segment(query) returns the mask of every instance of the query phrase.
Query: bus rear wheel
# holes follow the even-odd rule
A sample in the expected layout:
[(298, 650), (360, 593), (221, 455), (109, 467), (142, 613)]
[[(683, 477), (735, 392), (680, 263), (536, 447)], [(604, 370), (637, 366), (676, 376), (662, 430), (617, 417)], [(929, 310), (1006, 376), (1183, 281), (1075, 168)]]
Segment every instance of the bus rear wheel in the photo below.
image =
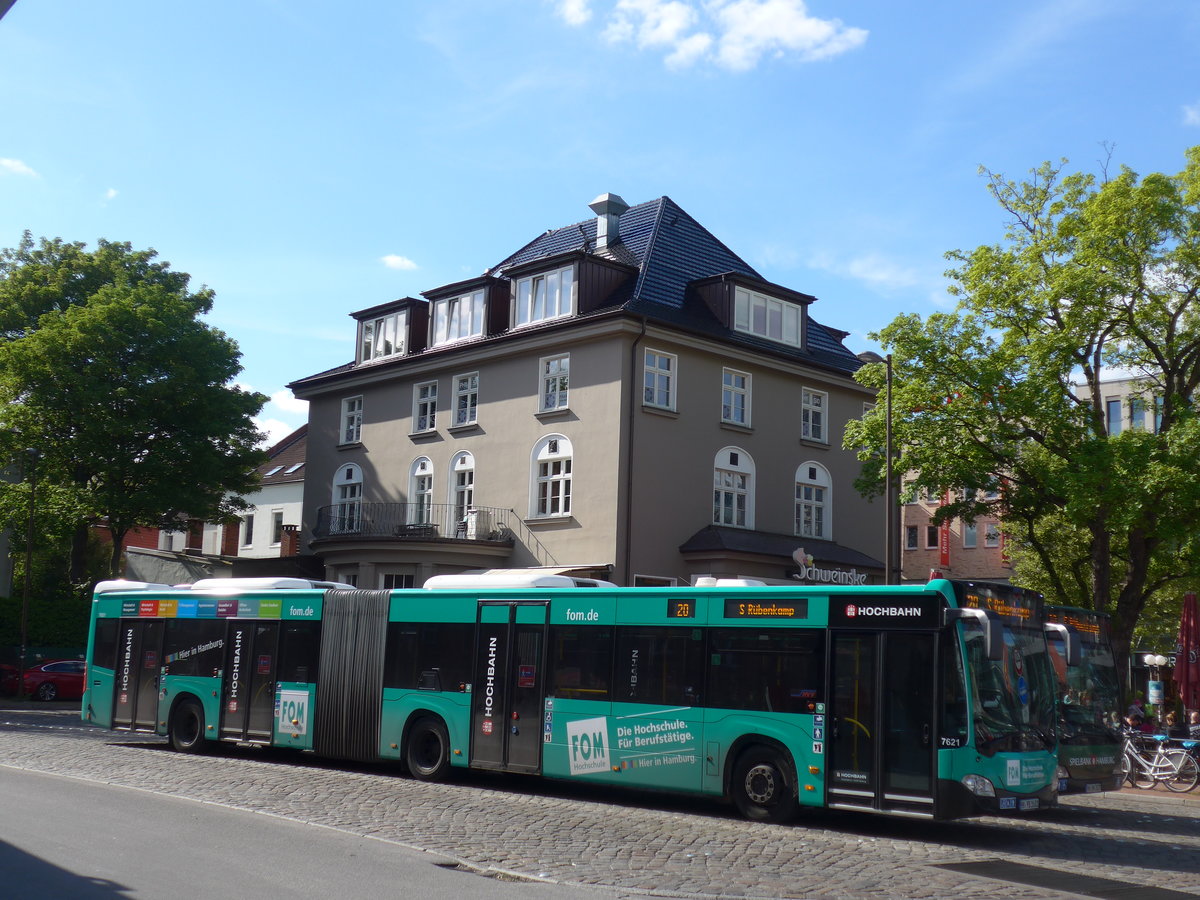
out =
[(748, 749), (739, 756), (732, 774), (731, 791), (735, 804), (744, 817), (752, 820), (779, 823), (793, 819), (798, 809), (796, 780), (791, 766), (782, 753), (771, 748), (759, 746)]
[(177, 704), (171, 714), (168, 733), (170, 745), (175, 751), (183, 753), (200, 753), (204, 751), (206, 742), (204, 736), (204, 712), (200, 703), (193, 699), (186, 699)]
[(410, 729), (406, 742), (405, 759), (409, 772), (417, 779), (427, 781), (439, 781), (445, 779), (450, 767), (448, 734), (445, 726), (439, 718), (425, 717), (415, 722)]

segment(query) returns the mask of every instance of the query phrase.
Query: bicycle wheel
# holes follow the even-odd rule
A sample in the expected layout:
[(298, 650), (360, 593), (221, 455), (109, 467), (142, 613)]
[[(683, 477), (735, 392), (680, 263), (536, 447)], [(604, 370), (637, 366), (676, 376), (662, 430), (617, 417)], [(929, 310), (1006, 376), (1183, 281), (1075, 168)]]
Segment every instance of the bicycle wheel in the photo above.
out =
[(1155, 773), (1162, 773), (1166, 771), (1165, 766), (1158, 766), (1154, 760), (1148, 760), (1139, 755), (1131, 759), (1132, 771), (1132, 781), (1137, 788), (1147, 790), (1154, 788), (1163, 775)]
[(1173, 772), (1165, 779), (1166, 788), (1174, 792), (1186, 792), (1195, 788), (1200, 779), (1200, 767), (1195, 759), (1182, 749), (1175, 751), (1168, 751), (1167, 756), (1173, 768)]

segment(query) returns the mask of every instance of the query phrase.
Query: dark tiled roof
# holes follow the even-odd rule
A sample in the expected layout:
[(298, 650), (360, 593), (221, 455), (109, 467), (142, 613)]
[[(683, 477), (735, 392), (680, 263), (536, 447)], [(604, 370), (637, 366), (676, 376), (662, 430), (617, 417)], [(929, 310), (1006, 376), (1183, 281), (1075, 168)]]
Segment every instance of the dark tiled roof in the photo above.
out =
[(884, 563), (864, 553), (845, 547), (834, 542), (723, 526), (709, 525), (699, 531), (678, 548), (681, 553), (717, 552), (730, 552), (789, 558), (798, 547), (802, 547), (819, 561), (852, 567), (869, 568), (883, 568)]
[[(846, 332), (830, 329), (808, 316), (807, 347), (804, 353), (767, 340), (733, 332), (718, 322), (702, 303), (686, 303), (688, 283), (712, 276), (733, 273), (762, 281), (762, 275), (732, 251), (667, 196), (630, 207), (619, 219), (619, 242), (600, 254), (640, 268), (635, 284), (614, 301), (629, 312), (733, 342), (749, 345), (768, 353), (801, 359), (841, 372), (854, 373), (862, 362), (841, 343)], [(593, 218), (543, 233), (489, 271), (502, 276), (508, 268), (573, 250), (595, 249), (597, 219)]]
[[(619, 217), (619, 240), (603, 250), (596, 250), (597, 221), (595, 217), (544, 232), (487, 271), (489, 275), (502, 277), (513, 268), (573, 251), (589, 252), (639, 269), (637, 277), (616, 292), (606, 310), (621, 310), (734, 344), (752, 347), (766, 354), (804, 362), (848, 375), (856, 371), (863, 363), (842, 344), (846, 332), (824, 326), (807, 315), (806, 347), (803, 351), (732, 330), (720, 323), (704, 303), (698, 301), (686, 290), (691, 282), (730, 273), (765, 282), (760, 274), (669, 198), (665, 196), (631, 207)], [(293, 387), (355, 367), (350, 364), (295, 381)]]
[[(268, 461), (256, 469), (262, 485), (300, 482), (304, 480), (305, 473), (303, 465), (306, 460), (307, 432), (308, 428), (306, 423), (268, 449)], [(275, 474), (268, 475), (269, 471)]]

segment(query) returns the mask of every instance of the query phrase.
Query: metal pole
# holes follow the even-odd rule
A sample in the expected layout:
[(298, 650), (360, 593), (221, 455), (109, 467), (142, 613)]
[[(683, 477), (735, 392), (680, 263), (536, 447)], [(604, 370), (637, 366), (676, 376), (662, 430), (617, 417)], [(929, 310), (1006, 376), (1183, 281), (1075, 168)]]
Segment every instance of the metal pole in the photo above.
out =
[(34, 448), (26, 448), (23, 469), (27, 464), (30, 489), (28, 516), (27, 521), (23, 592), (20, 629), (20, 654), (18, 664), (18, 683), (17, 694), (19, 698), (25, 698), (25, 684), (24, 679), (26, 664), (28, 619), (31, 585), (32, 551), (33, 546), (36, 478), (36, 463), (40, 454)]
[(894, 523), (893, 508), (895, 504), (893, 472), (892, 431), (892, 382), (893, 378), (892, 355), (888, 354), (886, 358), (886, 396), (885, 487), (885, 584), (892, 585), (898, 583), (895, 573), (895, 542), (893, 534)]

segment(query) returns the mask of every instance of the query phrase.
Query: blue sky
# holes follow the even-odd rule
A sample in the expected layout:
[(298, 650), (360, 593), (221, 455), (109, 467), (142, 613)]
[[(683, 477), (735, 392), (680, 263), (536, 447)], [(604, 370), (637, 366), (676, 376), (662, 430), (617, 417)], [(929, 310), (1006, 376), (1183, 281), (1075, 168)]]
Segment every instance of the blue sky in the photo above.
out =
[(1070, 159), (1070, 168), (1096, 170), (1109, 143), (1114, 161), (1141, 172), (1181, 170), (1186, 147), (1200, 143), (1200, 4), (1192, 0), (1071, 0), (901, 3), (887, 0), (448, 0), (433, 2), (249, 0), (182, 3), (142, 0), (18, 0), (0, 24), (0, 246), (16, 246), (23, 232), (93, 243), (100, 237), (149, 248), (217, 293), (211, 320), (243, 349), (243, 383), (272, 397), (261, 423), (277, 439), (307, 418), (283, 385), (353, 358), (352, 312), (479, 274), (542, 231), (589, 218), (588, 202), (609, 190), (634, 205), (667, 194), (770, 280), (819, 297), (813, 316), (849, 332), (851, 350), (872, 349), (868, 334), (901, 314), (946, 308), (944, 252), (1001, 240), (1005, 218), (988, 195), (978, 166), (1019, 178), (1044, 160)]

